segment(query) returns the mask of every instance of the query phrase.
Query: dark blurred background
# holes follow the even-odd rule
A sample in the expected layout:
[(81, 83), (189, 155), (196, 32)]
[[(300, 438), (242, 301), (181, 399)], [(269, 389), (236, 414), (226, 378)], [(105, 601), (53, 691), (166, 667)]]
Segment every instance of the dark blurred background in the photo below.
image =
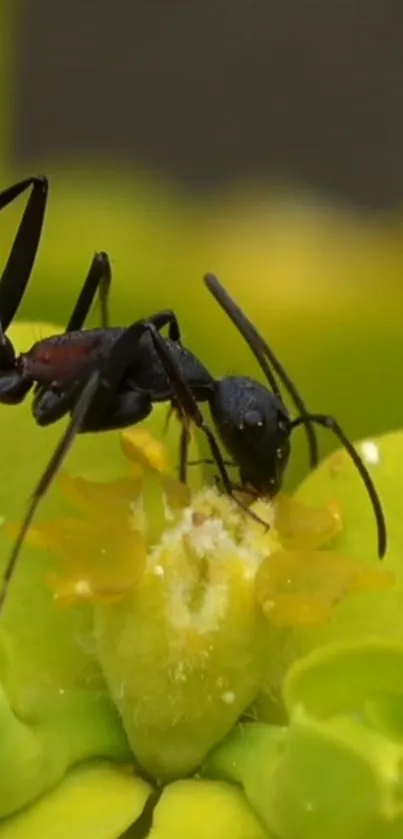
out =
[(236, 179), (283, 181), (320, 191), (336, 200), (348, 201), (361, 210), (393, 209), (403, 201), (403, 5), (401, 0), (214, 0), (114, 0), (56, 2), (52, 0), (33, 0), (20, 4), (17, 64), (18, 113), (15, 151), (18, 164), (25, 165), (33, 159), (87, 153), (104, 159), (118, 157), (174, 180), (191, 190), (219, 189)]
[[(215, 375), (238, 372), (260, 375), (249, 349), (208, 295), (200, 279), (207, 269), (215, 272), (271, 344), (313, 411), (334, 414), (353, 440), (403, 426), (403, 390), (400, 383), (403, 346), (403, 0), (114, 0), (67, 0), (0, 0), (0, 177), (5, 185), (40, 170), (50, 176), (51, 190), (43, 237), (29, 287), (17, 316), (34, 322), (27, 345), (40, 336), (44, 321), (65, 325), (95, 250), (108, 250), (113, 264), (111, 323), (127, 323), (165, 307), (176, 310), (186, 342)], [(22, 200), (1, 214), (0, 255), (8, 253), (22, 211)], [(293, 482), (306, 468), (306, 454), (301, 434), (287, 475)], [(26, 416), (36, 442), (50, 447), (60, 429), (39, 433)], [(322, 452), (338, 444), (330, 434), (320, 434)], [(2, 423), (12, 423), (12, 411), (2, 411)], [(89, 322), (99, 324), (98, 310), (93, 312)], [(38, 453), (38, 474), (45, 457)]]

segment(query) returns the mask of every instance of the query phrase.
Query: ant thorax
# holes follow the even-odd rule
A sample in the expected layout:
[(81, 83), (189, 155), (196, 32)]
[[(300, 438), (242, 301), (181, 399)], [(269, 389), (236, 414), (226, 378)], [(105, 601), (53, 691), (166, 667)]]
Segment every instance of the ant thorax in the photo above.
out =
[(89, 361), (95, 361), (100, 349), (102, 349), (102, 330), (90, 330), (55, 336), (36, 342), (27, 353), (21, 353), (20, 361), (24, 375), (39, 383), (68, 382), (75, 378), (87, 365)]

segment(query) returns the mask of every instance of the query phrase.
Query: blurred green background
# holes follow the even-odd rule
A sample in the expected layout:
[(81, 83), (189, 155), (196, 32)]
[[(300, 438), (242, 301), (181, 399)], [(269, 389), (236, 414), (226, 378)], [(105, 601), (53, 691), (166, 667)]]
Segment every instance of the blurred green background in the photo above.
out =
[[(21, 123), (21, 107), (32, 95), (37, 103), (44, 94), (37, 80), (53, 77), (59, 45), (54, 11), (47, 30), (40, 19), (43, 42), (50, 45), (45, 60), (35, 38), (35, 11), (43, 16), (49, 5), (0, 0), (0, 172), (3, 185), (40, 170), (50, 176), (51, 190), (44, 236), (29, 288), (18, 318), (65, 324), (95, 249), (108, 250), (115, 271), (110, 313), (114, 324), (128, 323), (161, 308), (173, 307), (179, 316), (185, 341), (216, 374), (258, 372), (250, 353), (204, 289), (200, 278), (209, 269), (217, 274), (271, 344), (313, 411), (333, 413), (351, 438), (374, 435), (402, 425), (403, 399), (400, 370), (403, 353), (403, 219), (396, 196), (388, 209), (374, 197), (370, 206), (358, 206), (347, 192), (337, 195), (294, 169), (279, 171), (268, 147), (266, 166), (260, 175), (252, 165), (201, 190), (176, 177), (175, 168), (152, 166), (138, 153), (120, 153), (118, 140), (107, 150), (79, 144), (80, 107), (75, 76), (69, 89), (60, 84), (60, 98), (48, 101), (48, 122), (40, 130), (51, 133), (66, 110), (74, 127), (74, 142), (42, 146), (35, 134), (35, 122)], [(74, 64), (75, 52), (85, 88), (88, 67), (82, 63), (86, 45), (96, 44), (100, 29), (93, 15), (91, 32), (85, 28), (77, 3), (71, 3), (76, 39), (69, 43), (69, 59)], [(21, 202), (1, 214), (0, 249), (5, 259), (22, 210)], [(119, 44), (115, 39), (107, 56), (100, 48), (98, 57), (101, 88), (118, 55)], [(298, 478), (307, 464), (303, 441), (297, 441), (288, 480)], [(380, 138), (378, 166), (375, 151), (372, 171), (378, 184), (386, 150)], [(351, 159), (338, 158), (336, 136), (333, 155), (347, 184)], [(101, 135), (105, 125), (112, 136), (107, 107), (99, 112), (95, 133)], [(32, 80), (29, 88), (26, 53), (29, 25), (35, 45), (28, 48)], [(155, 60), (152, 40), (144, 45), (145, 62)], [(336, 445), (329, 435), (320, 434), (323, 452)], [(159, 4), (154, 5), (156, 39), (165, 40), (158, 27)], [(321, 31), (313, 26), (311, 36), (320, 54)], [(348, 95), (348, 71), (340, 81), (341, 98)], [(114, 124), (113, 138), (125, 134), (125, 124)], [(383, 84), (375, 91), (374, 108), (383, 100)], [(367, 193), (371, 193), (371, 164), (364, 177)], [(241, 108), (231, 129), (234, 137), (243, 117)], [(164, 149), (164, 133), (155, 136), (155, 147)], [(249, 24), (257, 13), (253, 6), (248, 7)], [(347, 41), (351, 21), (346, 16), (344, 24)], [(77, 95), (77, 120), (71, 117)], [(366, 156), (365, 146), (359, 147), (360, 160)], [(303, 102), (297, 119), (303, 124)], [(118, 12), (109, 7), (111, 22)], [(112, 25), (111, 37), (117, 39), (117, 29)], [(162, 80), (169, 67), (159, 68)], [(223, 73), (227, 46), (223, 43)], [(40, 327), (33, 332), (33, 339), (40, 337)], [(100, 89), (93, 90), (98, 103)], [(37, 436), (50, 433), (37, 429)], [(382, 83), (382, 63), (378, 69)]]

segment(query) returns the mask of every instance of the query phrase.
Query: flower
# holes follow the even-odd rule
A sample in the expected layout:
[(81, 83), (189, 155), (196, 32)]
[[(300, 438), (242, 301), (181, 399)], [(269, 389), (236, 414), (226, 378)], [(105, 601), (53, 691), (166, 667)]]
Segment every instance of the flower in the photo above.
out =
[(350, 594), (392, 584), (391, 574), (328, 550), (318, 550), (341, 531), (340, 512), (334, 502), (325, 508), (308, 508), (281, 494), (273, 503), (258, 500), (252, 511), (271, 528), (266, 528), (212, 486), (192, 493), (175, 479), (162, 444), (142, 427), (122, 433), (121, 446), (132, 474), (103, 484), (64, 474), (58, 479), (62, 491), (83, 515), (57, 518), (33, 527), (28, 537), (32, 545), (49, 548), (59, 559), (59, 569), (46, 577), (56, 603), (64, 607), (85, 600), (93, 606), (96, 649), (109, 690), (122, 719), (132, 751), (143, 768), (156, 779), (166, 782), (195, 771), (211, 748), (225, 736), (239, 718), (273, 682), (283, 631), (329, 622), (336, 606)]
[[(270, 818), (272, 797), (283, 789), (285, 813), (299, 806), (299, 797), (278, 780), (292, 774), (288, 763), (277, 764), (276, 754), (287, 748), (288, 737), (315, 724), (316, 705), (299, 712), (298, 692), (283, 691), (290, 678), (304, 638), (313, 647), (321, 632), (332, 631), (357, 591), (391, 589), (391, 571), (356, 560), (345, 536), (346, 503), (331, 481), (317, 507), (308, 506), (309, 493), (299, 501), (281, 494), (272, 505), (258, 500), (252, 510), (272, 527), (267, 531), (214, 488), (205, 486), (201, 470), (191, 471), (190, 493), (174, 477), (165, 448), (143, 426), (120, 436), (130, 474), (106, 481), (101, 469), (92, 469), (92, 480), (61, 474), (58, 483), (71, 508), (67, 515), (60, 515), (60, 502), (49, 505), (58, 511), (29, 531), (30, 546), (40, 550), (38, 561), (26, 551), (10, 600), (10, 652), (0, 659), (0, 681), (5, 691), (5, 722), (0, 721), (0, 762), (0, 803), (5, 817), (0, 823), (0, 838), (70, 839), (70, 835), (114, 839), (138, 817), (151, 788), (135, 772), (133, 761), (168, 783), (155, 809), (153, 835), (166, 839), (180, 835), (185, 823), (187, 834), (205, 839), (217, 832), (230, 839), (268, 839), (275, 824), (281, 839), (294, 839), (292, 823)], [(262, 722), (244, 724), (245, 750), (238, 760), (238, 778), (231, 767), (231, 738), (237, 736), (238, 721), (245, 713)], [(31, 764), (32, 776), (41, 782), (33, 789), (26, 782), (28, 740), (42, 764)], [(262, 780), (258, 791), (240, 777), (245, 758)], [(390, 709), (377, 704), (371, 719), (390, 726)], [(84, 454), (93, 442), (79, 440), (75, 447), (88, 470)], [(111, 452), (117, 436), (108, 434), (101, 446)], [(270, 784), (261, 766), (272, 767), (277, 784)], [(43, 610), (47, 615), (43, 640), (38, 635)], [(202, 764), (203, 777), (183, 778)], [(334, 753), (323, 752), (323, 766), (334, 761)], [(223, 757), (218, 771), (214, 761), (221, 748)], [(314, 685), (322, 683), (310, 662)], [(20, 736), (21, 711), (25, 737)], [(72, 669), (73, 647), (78, 658)], [(251, 728), (255, 747), (249, 748)], [(45, 650), (54, 647), (51, 660)], [(27, 592), (20, 607), (21, 591)]]

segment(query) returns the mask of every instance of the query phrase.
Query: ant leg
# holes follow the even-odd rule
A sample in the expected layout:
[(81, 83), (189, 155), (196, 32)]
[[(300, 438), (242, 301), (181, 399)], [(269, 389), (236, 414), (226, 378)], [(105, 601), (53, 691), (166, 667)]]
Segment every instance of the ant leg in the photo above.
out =
[[(102, 371), (102, 381), (96, 397), (83, 422), (83, 431), (93, 431), (124, 427), (139, 422), (151, 412), (151, 398), (144, 392), (131, 389), (122, 393), (117, 393), (122, 377), (133, 356), (135, 345), (148, 329), (147, 324), (137, 322), (125, 330), (122, 335), (112, 347), (108, 355), (97, 365)], [(41, 427), (55, 422), (71, 410), (81, 389), (82, 377), (72, 382), (68, 389), (55, 385), (38, 389), (34, 397), (32, 408), (35, 420)]]
[(36, 423), (41, 427), (45, 427), (57, 421), (67, 414), (74, 406), (77, 396), (81, 392), (80, 379), (70, 384), (67, 389), (55, 384), (36, 388), (32, 402), (31, 410)]
[(0, 595), (0, 616), (3, 610), (9, 587), (14, 575), (23, 543), (39, 504), (46, 493), (64, 460), (76, 436), (80, 431), (88, 414), (92, 411), (101, 414), (107, 410), (113, 400), (131, 356), (134, 338), (140, 339), (148, 327), (142, 324), (135, 323), (125, 331), (112, 348), (109, 355), (91, 371), (84, 381), (75, 381), (68, 391), (59, 396), (65, 400), (66, 409), (70, 408), (71, 400), (78, 394), (77, 399), (72, 409), (70, 421), (33, 492), (17, 538), (5, 568), (1, 582)]
[[(152, 405), (150, 397), (146, 392), (132, 390), (127, 392), (115, 394), (106, 408), (101, 412), (89, 412), (84, 419), (80, 428), (80, 433), (114, 430), (127, 427), (138, 423), (144, 419), (151, 413)], [(52, 424), (62, 418), (74, 405), (79, 387), (75, 384), (67, 391), (62, 391), (56, 387), (43, 389), (35, 395), (32, 407), (33, 416), (38, 425), (42, 427)]]
[(166, 435), (168, 431), (170, 422), (173, 415), (175, 411), (175, 408), (171, 401), (171, 403), (169, 406), (165, 420), (164, 427), (164, 435)]
[(179, 324), (175, 313), (171, 310), (163, 310), (143, 321), (144, 322), (152, 323), (159, 332), (164, 326), (168, 325), (168, 336), (170, 340), (176, 343), (180, 343), (181, 337)]
[(218, 444), (214, 434), (206, 422), (193, 394), (165, 343), (163, 339), (153, 324), (148, 324), (148, 328), (152, 336), (154, 345), (166, 372), (175, 390), (175, 400), (183, 415), (194, 423), (199, 430), (203, 432), (208, 442), (213, 459), (218, 469), (226, 493), (244, 510), (255, 520), (269, 527), (234, 495), (232, 485)]
[[(219, 469), (223, 483), (227, 492), (231, 495), (231, 484), (224, 463), (221, 453), (212, 431), (206, 423), (193, 394), (171, 354), (167, 348), (163, 338), (159, 333), (154, 324), (148, 322), (148, 328), (152, 337), (155, 348), (160, 358), (162, 364), (175, 390), (175, 404), (184, 417), (194, 422), (197, 427), (204, 433), (209, 443), (213, 459)], [(188, 448), (186, 444), (182, 443), (183, 449)], [(181, 466), (182, 472), (185, 467)]]
[(311, 414), (299, 417), (291, 422), (291, 431), (299, 426), (309, 422), (313, 422), (324, 427), (333, 432), (345, 449), (355, 466), (365, 486), (371, 502), (376, 522), (378, 535), (378, 552), (379, 558), (383, 557), (386, 551), (387, 543), (387, 530), (382, 506), (377, 492), (371, 477), (365, 465), (352, 444), (340, 426), (334, 418), (330, 416), (317, 414)]
[(12, 186), (0, 193), (0, 211), (31, 186), (32, 190), (29, 198), (0, 281), (0, 319), (4, 331), (8, 328), (20, 304), (32, 270), (38, 248), (41, 235), (48, 193), (48, 182), (46, 177), (30, 177)]
[(182, 419), (182, 426), (180, 435), (179, 456), (179, 470), (178, 468), (179, 481), (185, 485), (187, 482), (187, 476), (188, 456), (190, 441), (190, 432), (187, 426), (187, 420), (185, 414)]
[(102, 370), (102, 384), (81, 426), (82, 432), (106, 431), (126, 427), (138, 423), (144, 419), (152, 412), (152, 399), (148, 393), (134, 388), (118, 393), (117, 390), (127, 368), (132, 360), (135, 346), (146, 332), (157, 335), (165, 347), (165, 341), (160, 335), (158, 330), (169, 324), (173, 341), (179, 334), (179, 327), (175, 314), (170, 310), (164, 310), (152, 316), (150, 320), (144, 320), (138, 321), (128, 327), (119, 339), (113, 346), (108, 357), (104, 360)]
[(66, 332), (76, 331), (81, 329), (88, 315), (95, 297), (98, 292), (101, 306), (101, 324), (102, 328), (108, 328), (109, 324), (108, 302), (112, 277), (110, 261), (108, 255), (104, 252), (95, 253), (86, 278), (66, 328)]
[(97, 369), (92, 371), (84, 386), (73, 410), (71, 420), (51, 457), (49, 462), (34, 490), (25, 516), (2, 577), (0, 595), (0, 615), (4, 607), (10, 585), (16, 569), (21, 548), (41, 499), (43, 498), (66, 456), (95, 395), (100, 383), (100, 373)]
[(103, 411), (101, 415), (93, 414), (90, 411), (84, 419), (80, 428), (80, 433), (91, 432), (101, 432), (122, 429), (137, 424), (145, 419), (152, 411), (152, 402), (150, 396), (145, 392), (132, 390), (127, 392), (115, 394), (107, 409)]
[[(187, 463), (188, 466), (211, 465), (215, 465), (215, 460), (208, 458), (200, 458), (202, 459), (192, 461), (188, 460)], [(223, 461), (226, 467), (233, 468), (238, 468), (235, 462), (223, 459)]]
[[(101, 318), (102, 328), (107, 328), (109, 319), (108, 314), (108, 301), (112, 277), (109, 256), (104, 252), (99, 252), (94, 255), (81, 291), (75, 305), (66, 328), (66, 333), (81, 329), (88, 315), (97, 291), (99, 296), (101, 307)], [(52, 423), (63, 416), (68, 409), (58, 389), (43, 387), (37, 384), (34, 391), (35, 395), (32, 407), (34, 417), (38, 424), (42, 426)]]
[(20, 373), (11, 371), (0, 375), (0, 404), (15, 405), (20, 404), (25, 398), (29, 391), (32, 387), (33, 383), (31, 379), (25, 379)]
[(164, 426), (164, 434), (167, 433), (171, 418), (174, 413), (181, 423), (180, 439), (179, 444), (179, 455), (178, 478), (181, 483), (186, 484), (187, 482), (187, 466), (190, 465), (188, 459), (188, 454), (190, 443), (190, 433), (187, 424), (187, 419), (181, 410), (181, 407), (175, 403), (175, 399), (173, 398), (168, 410)]
[[(238, 330), (245, 340), (266, 377), (271, 388), (276, 396), (282, 401), (280, 390), (269, 364), (271, 364), (300, 414), (306, 417), (309, 413), (296, 387), (271, 349), (214, 275), (208, 273), (204, 278), (204, 282), (210, 292)], [(311, 468), (315, 468), (318, 463), (318, 445), (313, 425), (308, 420), (305, 424), (309, 451)]]
[[(186, 423), (186, 417), (182, 417), (182, 426), (180, 438), (179, 453), (179, 469), (178, 467), (179, 480), (183, 483), (187, 483), (187, 467), (207, 465), (216, 465), (216, 461), (211, 458), (201, 458), (197, 460), (188, 460), (188, 454), (190, 442), (190, 433)], [(232, 461), (224, 459), (223, 460), (225, 467), (236, 468), (236, 464)], [(233, 485), (232, 483), (233, 488), (238, 488)], [(171, 405), (171, 412), (173, 409)]]

